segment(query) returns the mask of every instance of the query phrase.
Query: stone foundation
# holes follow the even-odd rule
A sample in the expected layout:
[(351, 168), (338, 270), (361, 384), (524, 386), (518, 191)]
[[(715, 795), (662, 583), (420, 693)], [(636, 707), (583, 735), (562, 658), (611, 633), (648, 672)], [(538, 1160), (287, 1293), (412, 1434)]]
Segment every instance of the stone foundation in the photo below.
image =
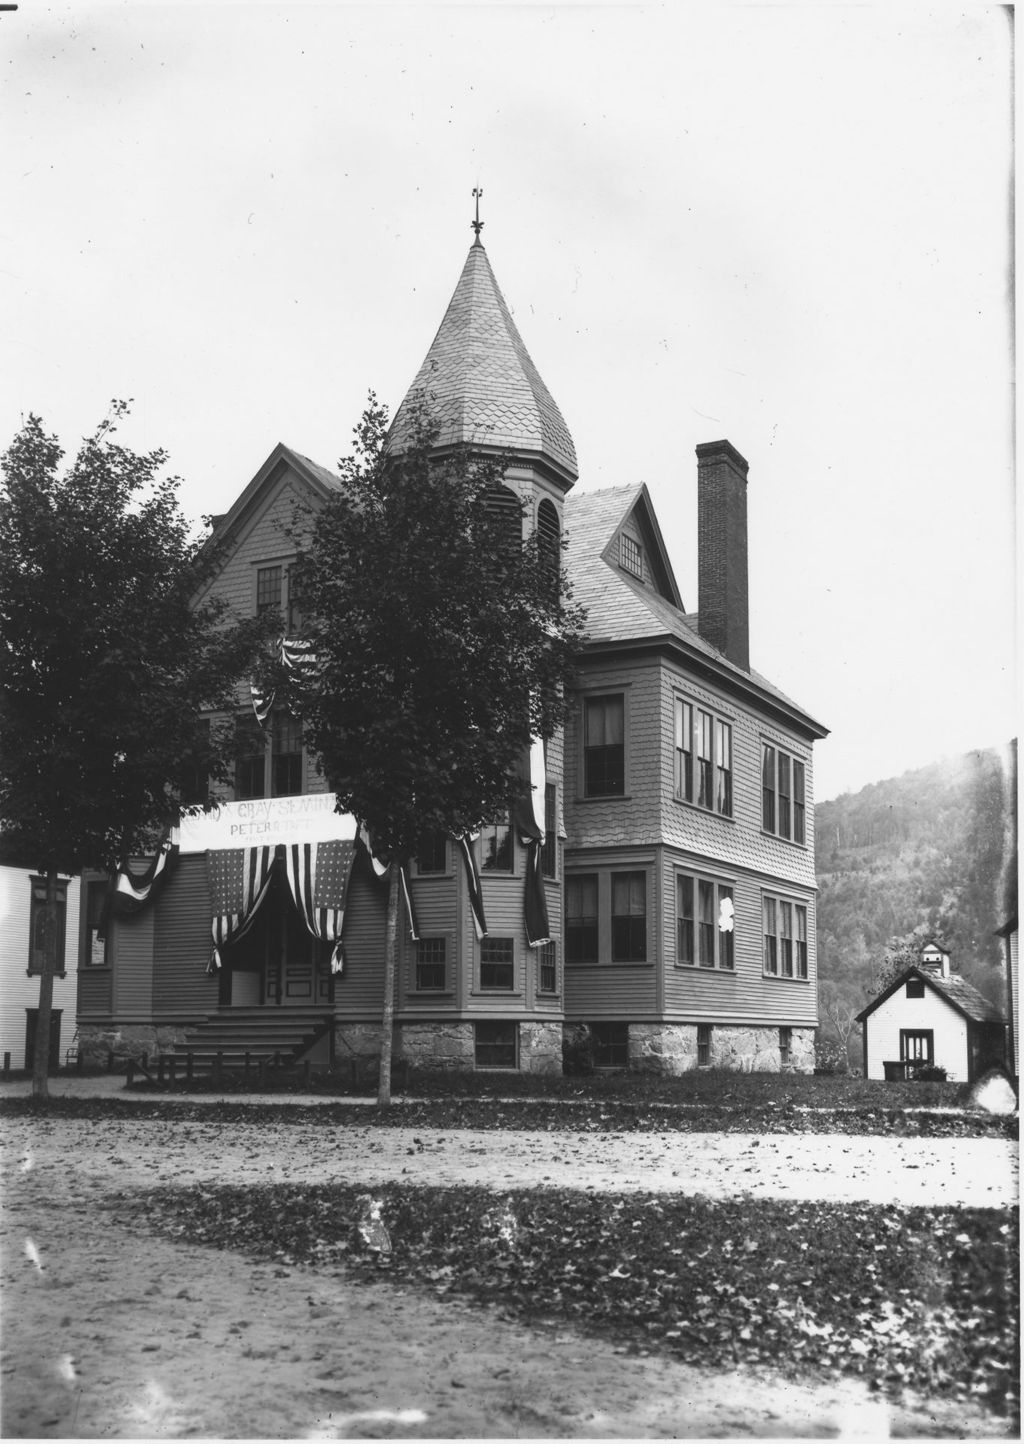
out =
[(186, 1043), (186, 1033), (182, 1027), (142, 1024), (102, 1027), (79, 1023), (78, 1029), (78, 1049), (85, 1066), (106, 1065), (109, 1053), (113, 1053), (116, 1059), (140, 1061), (144, 1054), (150, 1062), (174, 1052), (176, 1047), (183, 1048)]
[(562, 1074), (562, 1042), (563, 1028), (561, 1023), (537, 1022), (523, 1022), (519, 1023), (519, 1071), (540, 1074)]
[[(629, 1024), (629, 1066), (631, 1070), (650, 1072), (673, 1076), (687, 1072), (697, 1067), (697, 1024), (640, 1024)], [(750, 1028), (716, 1024), (712, 1027), (709, 1067), (743, 1072), (777, 1072), (783, 1069), (780, 1052), (778, 1027)], [(812, 1073), (814, 1068), (814, 1029), (792, 1027), (790, 1055), (785, 1067), (786, 1072)]]
[(473, 1070), (475, 1063), (475, 1050), (473, 1024), (468, 1022), (404, 1024), (396, 1030), (396, 1054), (405, 1060), (410, 1068), (449, 1071)]
[[(475, 1067), (475, 1043), (474, 1024), (470, 1021), (397, 1024), (395, 1029), (394, 1059), (403, 1061), (409, 1068), (445, 1071), (472, 1071)], [(519, 1071), (541, 1074), (560, 1074), (562, 1070), (562, 1023), (519, 1021)], [(379, 1058), (381, 1033), (380, 1025), (337, 1023), (335, 1029), (335, 1060), (343, 1066), (348, 1059), (362, 1064)]]

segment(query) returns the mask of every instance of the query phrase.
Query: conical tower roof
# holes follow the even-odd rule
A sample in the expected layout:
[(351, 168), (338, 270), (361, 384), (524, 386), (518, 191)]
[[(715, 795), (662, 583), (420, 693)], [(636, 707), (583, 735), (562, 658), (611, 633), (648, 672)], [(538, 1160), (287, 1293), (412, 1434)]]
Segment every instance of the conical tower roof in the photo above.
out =
[(392, 424), (388, 447), (399, 451), (410, 434), (410, 408), (419, 399), (425, 400), (440, 425), (439, 447), (468, 443), (482, 449), (509, 452), (545, 465), (566, 488), (578, 478), (574, 444), (561, 414), (529, 356), (494, 277), (484, 246), (477, 241), (470, 249), (458, 283), (435, 338)]

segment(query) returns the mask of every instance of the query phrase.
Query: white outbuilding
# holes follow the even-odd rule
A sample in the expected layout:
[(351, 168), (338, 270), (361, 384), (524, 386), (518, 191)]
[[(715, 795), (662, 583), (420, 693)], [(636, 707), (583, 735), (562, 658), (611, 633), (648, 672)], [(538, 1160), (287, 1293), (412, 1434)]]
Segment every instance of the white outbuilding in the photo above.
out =
[(920, 965), (909, 967), (857, 1016), (863, 1027), (864, 1073), (870, 1079), (893, 1081), (913, 1077), (920, 1067), (943, 1068), (949, 1081), (972, 1081), (993, 1067), (1007, 1067), (1007, 1027), (1003, 1012), (970, 983), (951, 971), (949, 954), (932, 942), (922, 950)]

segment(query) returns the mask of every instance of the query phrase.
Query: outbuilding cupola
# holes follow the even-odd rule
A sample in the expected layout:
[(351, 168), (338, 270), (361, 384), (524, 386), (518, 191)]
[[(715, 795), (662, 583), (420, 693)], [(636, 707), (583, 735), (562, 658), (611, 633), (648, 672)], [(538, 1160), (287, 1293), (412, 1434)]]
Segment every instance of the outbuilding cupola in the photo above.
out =
[(478, 233), (436, 336), (392, 423), (388, 449), (401, 450), (409, 436), (413, 404), (425, 400), (440, 425), (438, 450), (465, 444), (483, 452), (510, 453), (518, 464), (538, 473), (563, 496), (578, 477), (574, 444), (564, 420), (525, 347), (498, 285)]

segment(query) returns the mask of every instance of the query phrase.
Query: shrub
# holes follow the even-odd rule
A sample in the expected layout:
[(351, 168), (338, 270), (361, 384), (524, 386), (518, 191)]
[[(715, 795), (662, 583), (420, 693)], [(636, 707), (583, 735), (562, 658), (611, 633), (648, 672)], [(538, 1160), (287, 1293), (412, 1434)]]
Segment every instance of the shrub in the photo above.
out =
[(586, 1022), (564, 1029), (562, 1046), (563, 1074), (570, 1076), (584, 1076), (594, 1073), (593, 1040), (591, 1031)]
[(913, 1070), (910, 1075), (914, 1082), (947, 1082), (947, 1070), (939, 1065), (931, 1064), (924, 1064)]
[(838, 1041), (815, 1036), (815, 1073), (828, 1075), (847, 1074), (849, 1070), (849, 1062), (846, 1047)]

